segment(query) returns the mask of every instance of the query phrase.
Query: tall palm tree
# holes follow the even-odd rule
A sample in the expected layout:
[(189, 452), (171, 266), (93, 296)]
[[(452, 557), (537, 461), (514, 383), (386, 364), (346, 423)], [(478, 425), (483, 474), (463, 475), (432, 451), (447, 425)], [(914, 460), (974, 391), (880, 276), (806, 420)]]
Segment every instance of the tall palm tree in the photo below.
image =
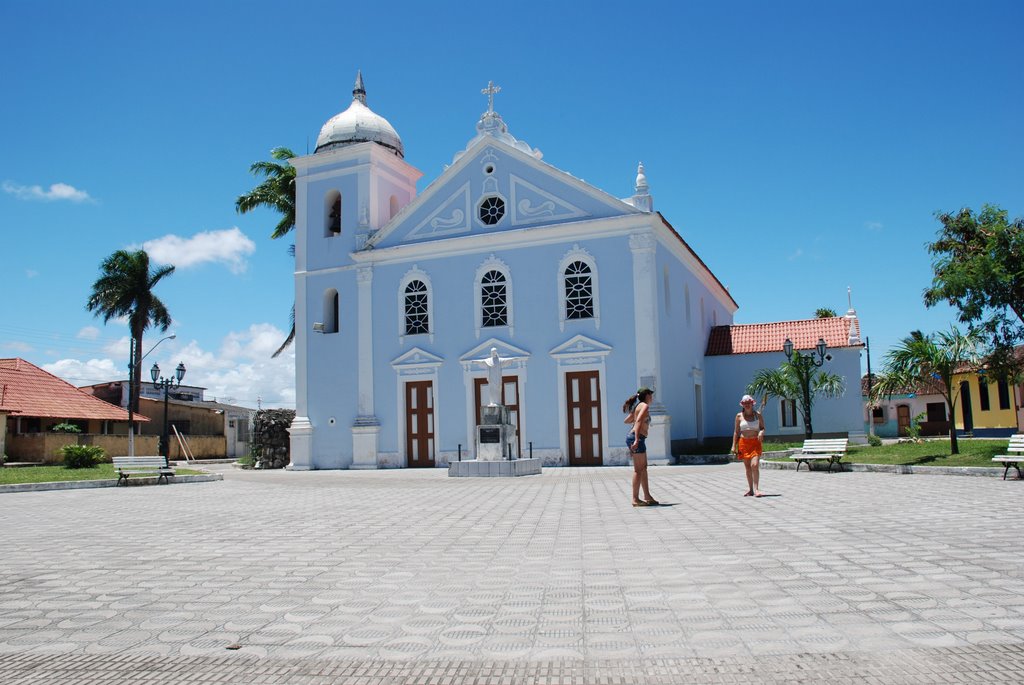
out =
[(815, 397), (820, 396), (830, 398), (842, 396), (845, 390), (843, 378), (831, 372), (823, 371), (812, 363), (809, 357), (801, 357), (798, 352), (791, 360), (784, 361), (777, 369), (762, 369), (757, 372), (746, 390), (749, 394), (763, 396), (762, 408), (766, 405), (769, 397), (799, 401), (805, 430), (805, 436), (808, 440), (813, 436), (812, 419), (812, 408)]
[[(293, 151), (285, 147), (277, 147), (271, 150), (271, 156), (275, 161), (260, 161), (250, 165), (250, 171), (254, 176), (265, 179), (249, 192), (238, 197), (236, 201), (236, 211), (243, 214), (258, 208), (268, 208), (276, 211), (282, 216), (271, 235), (271, 239), (278, 239), (286, 235), (295, 228), (296, 194), (296, 169), (285, 161), (296, 156)], [(277, 357), (291, 344), (295, 336), (295, 309), (293, 304), (290, 317), (291, 329), (286, 339), (271, 357)], [(289, 251), (294, 254), (294, 245)]]
[(153, 291), (157, 283), (175, 271), (175, 266), (167, 266), (151, 271), (149, 255), (143, 250), (134, 251), (118, 250), (106, 258), (101, 264), (101, 276), (95, 281), (85, 307), (96, 316), (102, 316), (105, 324), (112, 318), (127, 317), (134, 347), (131, 355), (134, 361), (131, 386), (129, 390), (129, 404), (132, 411), (137, 413), (141, 376), (142, 343), (144, 332), (152, 326), (166, 332), (172, 321), (166, 307)]
[(954, 386), (952, 379), (955, 373), (978, 368), (981, 364), (984, 340), (983, 335), (974, 328), (962, 334), (955, 326), (951, 326), (949, 331), (939, 332), (926, 336), (919, 330), (914, 331), (885, 355), (882, 375), (877, 384), (877, 394), (892, 396), (904, 388), (927, 384), (936, 389), (946, 401), (950, 423), (950, 444), (951, 454), (959, 454), (955, 424), (955, 410), (959, 395), (959, 388)]

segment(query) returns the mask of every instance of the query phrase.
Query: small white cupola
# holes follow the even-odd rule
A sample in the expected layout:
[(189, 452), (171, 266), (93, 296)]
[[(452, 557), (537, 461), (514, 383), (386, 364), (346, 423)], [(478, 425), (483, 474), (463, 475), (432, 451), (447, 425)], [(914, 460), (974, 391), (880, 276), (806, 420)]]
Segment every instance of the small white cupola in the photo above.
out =
[(366, 105), (366, 93), (360, 70), (358, 71), (353, 91), (353, 100), (346, 110), (334, 116), (324, 124), (317, 139), (315, 153), (331, 150), (350, 145), (367, 142), (375, 142), (389, 150), (400, 158), (404, 158), (404, 148), (401, 139), (395, 130), (387, 120), (374, 112)]
[(643, 164), (641, 161), (638, 166), (635, 182), (635, 193), (630, 199), (629, 203), (634, 207), (642, 211), (649, 212), (653, 211), (653, 198), (649, 192), (649, 187)]
[(848, 286), (848, 310), (844, 316), (849, 322), (849, 331), (848, 344), (852, 346), (861, 344), (860, 329), (858, 317), (856, 312), (852, 305), (852, 290)]

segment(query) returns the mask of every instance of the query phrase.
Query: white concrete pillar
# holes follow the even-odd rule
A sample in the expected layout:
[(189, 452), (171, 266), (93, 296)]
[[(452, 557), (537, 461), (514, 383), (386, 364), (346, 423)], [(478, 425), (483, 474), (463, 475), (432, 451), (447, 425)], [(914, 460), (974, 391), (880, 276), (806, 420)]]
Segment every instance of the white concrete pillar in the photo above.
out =
[(374, 409), (372, 294), (373, 271), (371, 266), (362, 266), (357, 269), (358, 371), (358, 415), (352, 427), (353, 451), (352, 469), (377, 469), (377, 459), (380, 425)]
[(629, 241), (633, 264), (634, 318), (636, 346), (636, 365), (639, 384), (653, 388), (656, 392), (651, 408), (652, 421), (647, 439), (648, 464), (668, 464), (671, 454), (671, 419), (657, 393), (660, 386), (660, 358), (657, 280), (655, 257), (656, 240), (650, 230), (631, 234)]

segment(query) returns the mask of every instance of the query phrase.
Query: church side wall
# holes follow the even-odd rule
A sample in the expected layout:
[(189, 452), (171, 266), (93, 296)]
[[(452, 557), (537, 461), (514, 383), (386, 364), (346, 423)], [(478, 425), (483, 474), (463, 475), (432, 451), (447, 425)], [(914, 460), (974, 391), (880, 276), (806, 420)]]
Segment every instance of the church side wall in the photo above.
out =
[(702, 434), (697, 427), (697, 393), (695, 386), (700, 386), (701, 413), (703, 425), (703, 434), (707, 435), (708, 427), (714, 424), (714, 415), (722, 409), (710, 401), (704, 371), (704, 355), (711, 326), (731, 323), (732, 317), (698, 278), (668, 250), (659, 245), (657, 257), (658, 310), (662, 374), (658, 398), (671, 414), (672, 440), (695, 440)]
[(339, 297), (339, 324), (337, 333), (306, 332), (306, 349), (308, 364), (307, 389), (309, 418), (315, 429), (313, 436), (313, 464), (315, 468), (346, 468), (352, 463), (352, 447), (351, 426), (357, 414), (358, 389), (357, 384), (358, 361), (357, 342), (357, 296), (355, 271), (350, 269), (306, 276), (306, 304), (309, 324), (323, 321), (323, 294), (329, 289), (337, 289)]

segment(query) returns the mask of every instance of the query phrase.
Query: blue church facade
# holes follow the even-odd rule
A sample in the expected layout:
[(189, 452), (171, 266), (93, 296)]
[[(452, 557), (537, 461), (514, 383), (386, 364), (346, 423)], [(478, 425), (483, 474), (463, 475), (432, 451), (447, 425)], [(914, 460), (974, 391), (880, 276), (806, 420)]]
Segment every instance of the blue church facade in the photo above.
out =
[[(491, 103), (477, 124), (477, 133), (443, 173), (417, 196), (416, 184), (422, 174), (405, 162), (402, 141), (388, 122), (368, 108), (360, 76), (351, 107), (324, 124), (314, 154), (296, 158), (296, 418), (292, 426), (292, 469), (443, 467), (451, 460), (471, 457), (486, 368), (477, 362), (495, 348), (504, 361), (502, 396), (518, 427), (520, 452), (542, 458), (545, 465), (627, 464), (620, 403), (640, 385), (657, 388), (648, 448), (652, 464), (670, 460), (673, 441), (701, 440), (709, 427), (721, 435), (722, 415), (731, 420), (736, 403), (707, 402), (706, 384), (713, 380), (705, 359), (711, 329), (730, 326), (738, 306), (721, 283), (654, 207), (641, 164), (631, 198), (618, 199), (542, 161), (540, 152), (512, 136)], [(852, 425), (862, 424), (857, 406)]]

